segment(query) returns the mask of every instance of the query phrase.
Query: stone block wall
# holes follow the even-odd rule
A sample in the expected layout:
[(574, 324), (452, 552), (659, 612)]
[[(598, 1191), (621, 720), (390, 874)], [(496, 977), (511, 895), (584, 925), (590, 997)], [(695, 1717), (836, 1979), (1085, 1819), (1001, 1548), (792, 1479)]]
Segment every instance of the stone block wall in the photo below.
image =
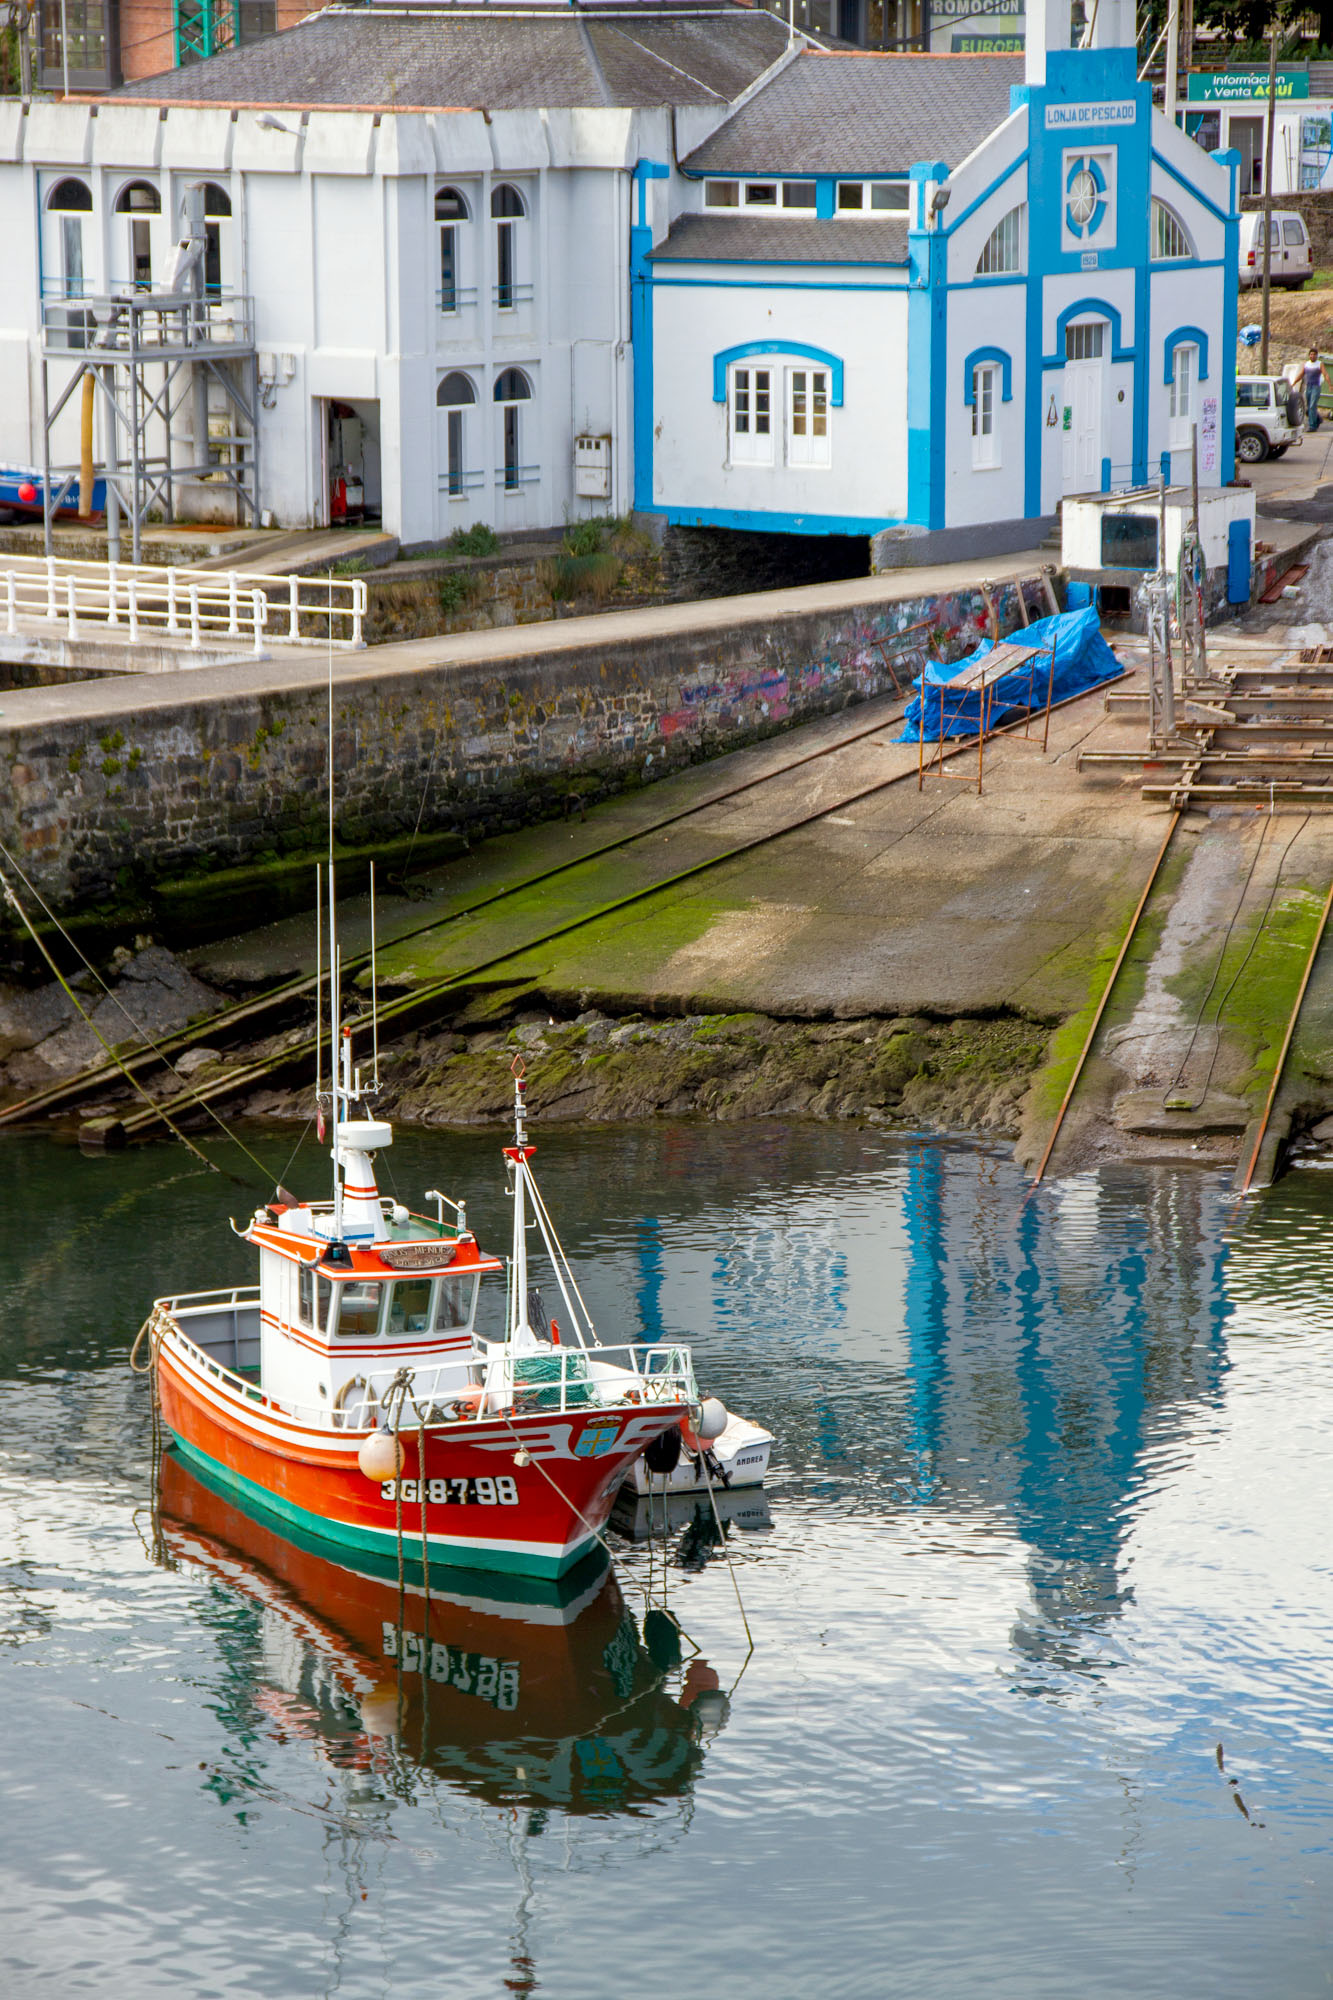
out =
[[(464, 663), (341, 655), (334, 661), (334, 760), (339, 840), (354, 848), (517, 825), (658, 776), (805, 719), (890, 690), (891, 674), (876, 644), (925, 620), (948, 656), (961, 657), (988, 627), (980, 592), (889, 600), (869, 586), (861, 603), (766, 617), (721, 606), (706, 624), (694, 606), (657, 614), (626, 636), (627, 613), (598, 636), (585, 619), (567, 641), (555, 625), (545, 646), (506, 655), (501, 635), (488, 657)], [(327, 700), (322, 661), (302, 660), (272, 684), (273, 663), (89, 688), (79, 708), (64, 694), (12, 696), (0, 724), (0, 837), (52, 905), (64, 911), (151, 897), (153, 889), (204, 870), (256, 868), (322, 851), (328, 784)], [(1001, 630), (1020, 623), (1013, 585), (997, 592)], [(255, 888), (238, 881), (234, 922), (253, 921)], [(1034, 584), (1028, 596), (1035, 615), (1045, 608)]]

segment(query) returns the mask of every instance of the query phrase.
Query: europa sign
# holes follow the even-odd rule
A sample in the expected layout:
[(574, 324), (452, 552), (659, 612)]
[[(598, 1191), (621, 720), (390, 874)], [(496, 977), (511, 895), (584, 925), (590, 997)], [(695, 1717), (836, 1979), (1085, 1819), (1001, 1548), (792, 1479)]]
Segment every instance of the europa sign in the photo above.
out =
[[(1268, 100), (1268, 75), (1266, 69), (1211, 73), (1191, 73), (1188, 78), (1187, 99), (1193, 102), (1234, 102), (1255, 99)], [(1304, 99), (1309, 97), (1309, 78), (1306, 70), (1278, 70), (1275, 94), (1277, 100)]]

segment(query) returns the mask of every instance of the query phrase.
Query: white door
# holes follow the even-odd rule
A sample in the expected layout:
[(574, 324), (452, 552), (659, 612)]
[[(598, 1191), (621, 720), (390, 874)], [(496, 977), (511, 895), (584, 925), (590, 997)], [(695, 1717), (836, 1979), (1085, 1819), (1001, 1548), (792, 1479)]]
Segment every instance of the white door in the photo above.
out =
[(1064, 376), (1063, 484), (1065, 493), (1095, 492), (1100, 489), (1103, 452), (1103, 367), (1100, 359), (1065, 363)]

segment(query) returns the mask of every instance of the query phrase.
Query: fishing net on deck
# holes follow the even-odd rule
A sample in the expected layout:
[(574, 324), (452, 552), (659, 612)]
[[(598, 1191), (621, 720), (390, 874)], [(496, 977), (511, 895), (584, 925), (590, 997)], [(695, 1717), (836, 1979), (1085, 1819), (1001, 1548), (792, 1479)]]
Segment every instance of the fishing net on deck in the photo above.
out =
[[(1049, 616), (1008, 635), (1008, 643), (1046, 648), (1054, 644), (1055, 657), (1050, 699), (1054, 704), (1084, 692), (1121, 673), (1121, 665), (1101, 633), (1095, 605), (1080, 610)], [(913, 684), (919, 689), (927, 683), (924, 728), (922, 724), (923, 696), (919, 693), (908, 703), (899, 742), (909, 743), (976, 734), (980, 726), (982, 695), (979, 689), (959, 689), (944, 698), (942, 718), (938, 689), (986, 658), (995, 644), (987, 638), (965, 659), (945, 664), (928, 660), (923, 677)], [(989, 718), (992, 728), (1006, 717), (1045, 707), (1048, 667), (1045, 655), (1034, 661), (1031, 674), (1026, 664), (994, 683), (989, 699)]]
[(583, 1356), (571, 1354), (564, 1360), (557, 1354), (523, 1354), (514, 1361), (513, 1388), (515, 1399), (525, 1409), (559, 1409), (561, 1405), (561, 1384), (565, 1382), (565, 1408), (570, 1409), (586, 1408), (599, 1402), (594, 1384), (589, 1381), (587, 1363)]

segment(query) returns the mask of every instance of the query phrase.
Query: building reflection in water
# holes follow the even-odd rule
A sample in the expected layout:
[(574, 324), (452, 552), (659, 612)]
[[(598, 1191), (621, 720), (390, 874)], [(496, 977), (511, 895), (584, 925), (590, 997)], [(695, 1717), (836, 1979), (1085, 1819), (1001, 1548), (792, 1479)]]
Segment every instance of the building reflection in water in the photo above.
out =
[(780, 1521), (784, 1480), (831, 1507), (872, 1516), (923, 1508), (1024, 1543), (1031, 1597), (1012, 1633), (1022, 1681), (1045, 1686), (1044, 1670), (1103, 1671), (1109, 1657), (1097, 1634), (1126, 1601), (1125, 1548), (1137, 1506), (1220, 1397), (1225, 1367), (1224, 1200), (1213, 1177), (1175, 1172), (1102, 1172), (1032, 1193), (1011, 1160), (942, 1143), (868, 1144), (866, 1170), (795, 1185), (776, 1181), (679, 1194), (676, 1215), (642, 1229), (635, 1296), (651, 1334), (698, 1340), (703, 1366), (714, 1353), (719, 1392), (776, 1431), (772, 1500)]

